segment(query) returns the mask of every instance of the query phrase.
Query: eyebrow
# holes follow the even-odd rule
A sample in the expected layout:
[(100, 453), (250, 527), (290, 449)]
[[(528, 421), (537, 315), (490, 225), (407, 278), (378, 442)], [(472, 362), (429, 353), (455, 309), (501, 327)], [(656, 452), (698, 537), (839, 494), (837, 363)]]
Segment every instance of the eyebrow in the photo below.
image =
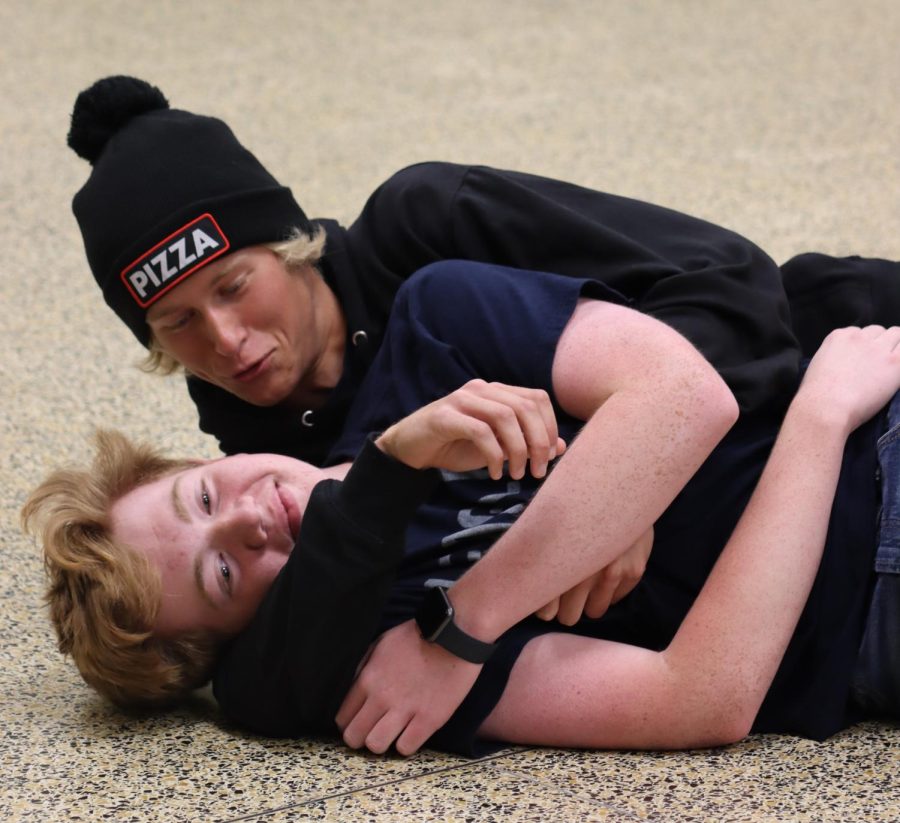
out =
[(195, 557), (194, 564), (194, 581), (197, 589), (203, 600), (214, 609), (218, 609), (219, 605), (212, 599), (207, 590), (204, 583), (202, 558), (202, 554), (198, 552)]
[(174, 478), (171, 488), (171, 501), (174, 512), (177, 518), (183, 522), (190, 523), (191, 519), (184, 504), (179, 487), (181, 476), (179, 475)]
[[(193, 564), (193, 574), (195, 586), (202, 599), (215, 610), (220, 607), (210, 596), (205, 586), (202, 561), (203, 557), (202, 552), (197, 552)], [(190, 523), (191, 519), (181, 497), (179, 484), (182, 477), (178, 476), (173, 479), (171, 490), (171, 502), (176, 517), (186, 523)]]

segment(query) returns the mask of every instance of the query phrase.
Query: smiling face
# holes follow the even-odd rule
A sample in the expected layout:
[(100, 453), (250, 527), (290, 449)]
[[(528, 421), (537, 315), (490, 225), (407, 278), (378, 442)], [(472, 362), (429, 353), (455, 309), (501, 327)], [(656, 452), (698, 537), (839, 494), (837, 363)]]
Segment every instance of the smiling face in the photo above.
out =
[(308, 403), (319, 393), (335, 386), (342, 371), (345, 328), (342, 312), (333, 293), (310, 264), (290, 272), (278, 255), (263, 246), (253, 246), (229, 254), (202, 268), (153, 304), (147, 314), (147, 322), (159, 346), (194, 374), (257, 406), (269, 406), (291, 400)]
[(237, 633), (247, 624), (294, 547), (307, 501), (314, 485), (327, 475), (321, 470), (291, 458), (274, 455), (238, 455), (198, 465), (161, 478), (132, 490), (114, 503), (111, 510), (112, 538), (147, 557), (160, 573), (163, 595), (153, 632), (161, 636), (172, 637), (203, 628), (226, 638)]

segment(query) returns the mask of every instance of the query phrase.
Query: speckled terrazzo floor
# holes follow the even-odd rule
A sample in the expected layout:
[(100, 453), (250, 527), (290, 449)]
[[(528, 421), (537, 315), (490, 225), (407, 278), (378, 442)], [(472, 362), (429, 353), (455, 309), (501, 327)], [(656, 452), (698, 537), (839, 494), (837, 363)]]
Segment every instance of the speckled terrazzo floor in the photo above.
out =
[(759, 2), (679, 0), (412, 3), (405, 0), (344, 0), (175, 3), (9, 0), (0, 5), (0, 140), (0, 342), (0, 512), (0, 819), (45, 821), (428, 820), (887, 821), (900, 819), (900, 736), (890, 725), (866, 724), (824, 743), (760, 736), (726, 750), (670, 754), (591, 753), (511, 749), (477, 763), (426, 752), (410, 761), (352, 755), (333, 742), (251, 739), (222, 726), (207, 698), (173, 715), (154, 719), (124, 717), (95, 699), (55, 651), (39, 601), (43, 579), (35, 548), (17, 532), (17, 512), (29, 488), (56, 462), (86, 457), (86, 435), (100, 423), (165, 443), (174, 451), (216, 453), (213, 444), (196, 432), (193, 412), (178, 381), (149, 380), (132, 367), (139, 350), (93, 291), (68, 203), (88, 170), (63, 144), (74, 94), (100, 76), (124, 71), (157, 83), (177, 106), (223, 115), (272, 170), (292, 187), (309, 213), (351, 220), (372, 188), (399, 167), (421, 159), (445, 159), (525, 169), (659, 202), (723, 223), (756, 240), (778, 260), (804, 250), (900, 257), (900, 1), (766, 0)]

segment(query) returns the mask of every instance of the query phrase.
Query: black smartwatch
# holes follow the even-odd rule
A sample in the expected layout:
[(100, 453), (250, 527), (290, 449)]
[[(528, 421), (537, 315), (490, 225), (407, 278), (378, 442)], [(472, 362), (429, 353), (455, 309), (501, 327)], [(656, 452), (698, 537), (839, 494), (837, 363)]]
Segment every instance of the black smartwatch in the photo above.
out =
[(447, 589), (437, 585), (427, 590), (417, 610), (415, 618), (423, 638), (428, 642), (436, 643), (455, 655), (469, 662), (480, 664), (486, 662), (495, 650), (498, 645), (481, 641), (461, 630), (454, 622), (454, 610), (448, 596)]

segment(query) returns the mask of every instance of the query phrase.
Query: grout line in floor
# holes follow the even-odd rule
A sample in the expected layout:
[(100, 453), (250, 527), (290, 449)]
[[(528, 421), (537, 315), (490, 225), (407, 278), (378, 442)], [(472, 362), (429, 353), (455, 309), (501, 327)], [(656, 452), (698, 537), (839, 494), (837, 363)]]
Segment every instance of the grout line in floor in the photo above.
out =
[(306, 799), (274, 808), (251, 813), (237, 817), (220, 819), (217, 823), (245, 823), (245, 821), (260, 820), (267, 816), (286, 811), (382, 788), (434, 775), (460, 770), (472, 769), (485, 763), (499, 761), (514, 754), (518, 754), (532, 749), (523, 747), (512, 751), (508, 750), (471, 761), (433, 769), (429, 769), (415, 774), (345, 790)]

